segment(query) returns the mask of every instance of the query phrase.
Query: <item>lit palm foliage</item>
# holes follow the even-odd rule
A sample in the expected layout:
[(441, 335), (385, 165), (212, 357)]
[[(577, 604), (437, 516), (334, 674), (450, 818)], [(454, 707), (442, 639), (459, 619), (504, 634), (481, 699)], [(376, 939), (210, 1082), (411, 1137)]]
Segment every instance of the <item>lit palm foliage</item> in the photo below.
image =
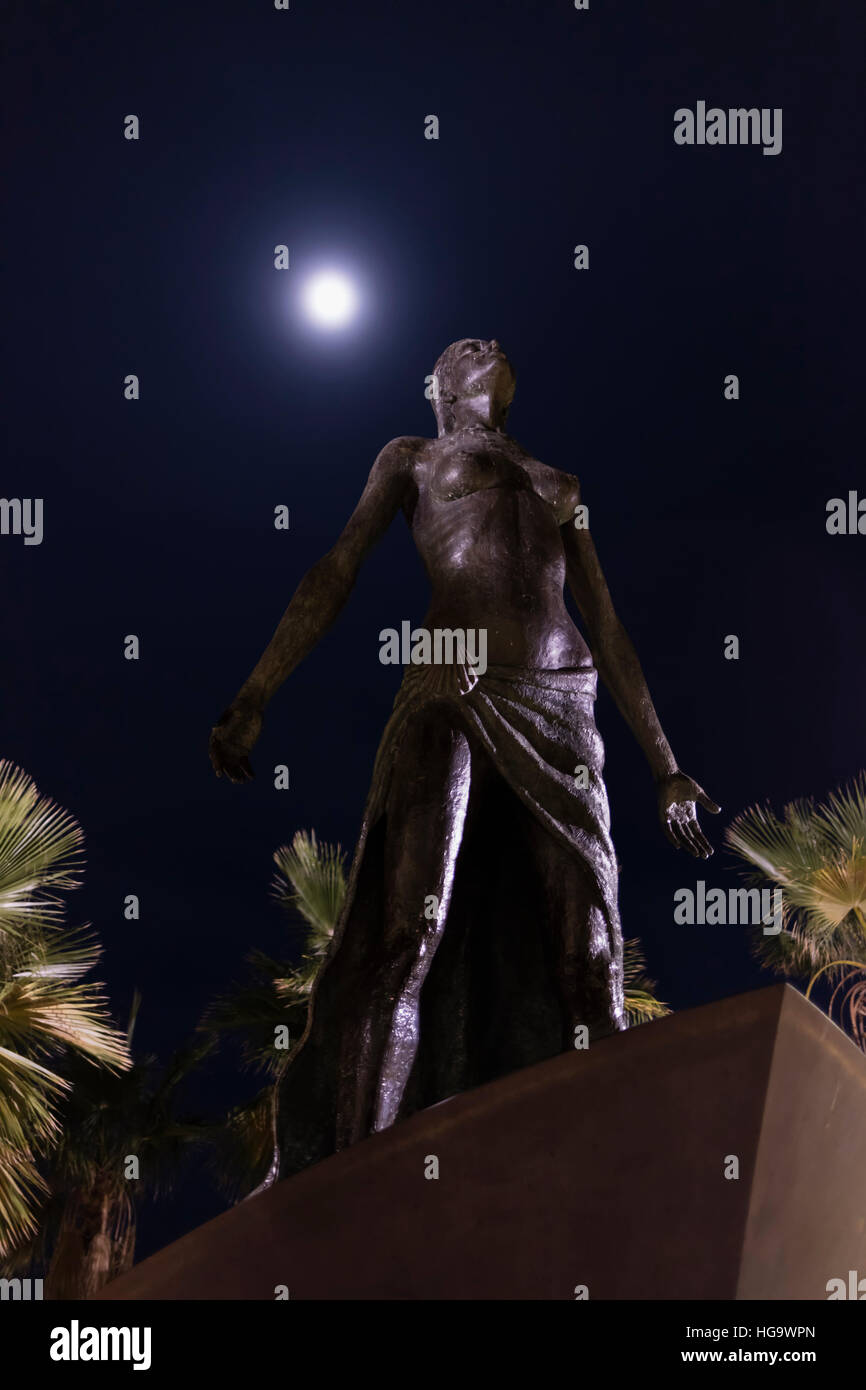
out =
[(272, 887), (273, 896), (289, 915), (298, 914), (306, 925), (303, 963), (297, 973), (297, 987), (308, 995), (330, 943), (345, 900), (346, 893), (345, 854), (340, 847), (318, 842), (314, 832), (301, 832), (296, 834), (290, 846), (283, 846), (274, 854), (277, 870)]
[(215, 1145), (214, 1172), (225, 1194), (234, 1197), (265, 1178), (274, 1159), (276, 1086), (288, 1053), (275, 1047), (276, 1029), (287, 1028), (293, 1044), (304, 1030), (312, 985), (330, 943), (346, 895), (345, 855), (339, 846), (319, 842), (314, 832), (297, 831), (290, 845), (281, 846), (273, 855), (277, 867), (270, 891), (295, 928), (302, 924), (301, 963), (296, 965), (255, 950), (246, 956), (246, 978), (208, 1008), (198, 1028), (212, 1046), (227, 1038), (240, 1042), (242, 1063), (267, 1082), (252, 1100), (231, 1110)]
[(333, 934), (345, 896), (344, 854), (339, 846), (318, 843), (314, 832), (298, 831), (290, 846), (283, 846), (273, 854), (277, 869), (272, 884), (272, 895), (296, 928), (299, 917), (304, 925), (301, 963), (296, 965), (255, 950), (246, 955), (246, 978), (208, 1008), (198, 1028), (215, 1041), (231, 1035), (240, 1040), (244, 1065), (273, 1078), (284, 1060), (274, 1046), (275, 1028), (286, 1025), (293, 1037), (303, 1032), (311, 987)]
[(0, 763), (0, 1257), (14, 1250), (36, 1232), (35, 1210), (48, 1191), (38, 1163), (60, 1140), (59, 1105), (71, 1084), (49, 1060), (72, 1051), (117, 1072), (131, 1066), (124, 1037), (113, 1026), (106, 1009), (102, 985), (83, 980), (101, 956), (100, 948), (86, 929), (70, 930), (65, 924), (65, 905), (61, 894), (80, 885), (83, 834), (72, 816), (38, 793), (30, 776), (6, 760)]
[[(201, 1042), (176, 1054), (166, 1068), (160, 1069), (154, 1056), (136, 1056), (133, 1067), (119, 1073), (93, 1067), (73, 1051), (58, 1066), (71, 1088), (59, 1103), (60, 1137), (39, 1165), (46, 1191), (38, 1211), (38, 1231), (32, 1239), (20, 1241), (0, 1267), (4, 1273), (46, 1274), (46, 1296), (53, 1299), (83, 1299), (95, 1295), (105, 1283), (130, 1269), (134, 1259), (138, 1214), (142, 1199), (157, 1197), (173, 1189), (184, 1159), (208, 1137), (208, 1127), (198, 1120), (176, 1117), (174, 1100), (176, 1089), (205, 1050)], [(130, 1050), (141, 997), (135, 992), (127, 1033), (127, 1043)], [(139, 1172), (135, 1177), (128, 1161), (136, 1158)]]
[(855, 1040), (866, 1050), (866, 809), (866, 773), (861, 773), (853, 782), (831, 794), (823, 804), (804, 798), (786, 805), (780, 818), (767, 807), (752, 807), (736, 819), (725, 834), (730, 846), (753, 867), (747, 879), (756, 886), (770, 884), (782, 891), (782, 930), (776, 935), (759, 935), (755, 950), (763, 965), (783, 975), (808, 979), (807, 998), (820, 977), (833, 985), (829, 1006), (849, 1028)]
[(656, 982), (648, 978), (646, 971), (646, 962), (639, 938), (628, 938), (624, 943), (623, 977), (624, 983), (624, 999), (627, 1019), (630, 1026), (634, 1026), (661, 1018), (673, 1012), (669, 1006), (655, 997)]

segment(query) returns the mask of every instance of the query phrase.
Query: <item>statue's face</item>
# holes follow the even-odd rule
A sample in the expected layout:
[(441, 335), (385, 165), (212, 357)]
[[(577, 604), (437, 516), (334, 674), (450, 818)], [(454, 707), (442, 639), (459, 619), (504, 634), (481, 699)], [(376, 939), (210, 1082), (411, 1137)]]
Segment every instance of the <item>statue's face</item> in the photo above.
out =
[(478, 340), (466, 339), (452, 345), (442, 357), (447, 357), (447, 380), (443, 383), (444, 389), (459, 399), (477, 396), (488, 396), (497, 404), (506, 409), (513, 398), (516, 381), (514, 369), (496, 340)]
[(494, 406), (505, 412), (512, 402), (516, 380), (513, 367), (495, 338), (462, 338), (445, 349), (435, 368), (442, 394), (447, 399), (467, 400), (477, 396), (488, 396)]

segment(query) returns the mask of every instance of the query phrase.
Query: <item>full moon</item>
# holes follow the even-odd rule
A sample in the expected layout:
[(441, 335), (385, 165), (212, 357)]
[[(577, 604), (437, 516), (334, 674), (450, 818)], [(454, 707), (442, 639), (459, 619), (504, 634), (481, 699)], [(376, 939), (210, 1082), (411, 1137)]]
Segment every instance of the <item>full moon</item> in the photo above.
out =
[(303, 303), (306, 313), (313, 322), (328, 328), (336, 328), (344, 325), (353, 317), (357, 306), (357, 293), (351, 281), (341, 273), (332, 270), (315, 274), (307, 283), (303, 292)]

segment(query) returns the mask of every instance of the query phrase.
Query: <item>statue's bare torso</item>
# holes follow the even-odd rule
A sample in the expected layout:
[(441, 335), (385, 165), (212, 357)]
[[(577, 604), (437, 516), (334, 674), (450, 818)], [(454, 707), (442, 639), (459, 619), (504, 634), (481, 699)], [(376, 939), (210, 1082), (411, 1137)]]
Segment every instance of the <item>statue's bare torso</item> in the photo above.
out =
[(431, 603), (422, 624), (429, 630), (440, 628), (486, 629), (488, 663), (538, 668), (585, 667), (593, 664), (589, 648), (570, 617), (564, 599), (566, 560), (560, 527), (572, 523), (576, 496), (575, 480), (531, 458), (512, 437), (495, 431), (465, 430), (433, 440), (417, 438), (394, 441), (407, 458), (407, 482), (403, 508), (432, 587)]

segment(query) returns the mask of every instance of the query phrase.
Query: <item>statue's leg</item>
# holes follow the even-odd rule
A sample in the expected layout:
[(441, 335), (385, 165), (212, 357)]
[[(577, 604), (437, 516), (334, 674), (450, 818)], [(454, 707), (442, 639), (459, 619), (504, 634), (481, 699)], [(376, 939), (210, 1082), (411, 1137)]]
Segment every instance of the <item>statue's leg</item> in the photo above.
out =
[(550, 959), (561, 1009), (563, 1029), (563, 1051), (574, 1047), (575, 1026), (587, 1025), (591, 1041), (627, 1027), (623, 999), (622, 938), (618, 922), (611, 928), (598, 900), (598, 889), (580, 857), (572, 854), (536, 821), (530, 828), (531, 849), (544, 887), (544, 902), (537, 922), (547, 935)]
[(341, 1085), (337, 1109), (337, 1144), (340, 1149), (394, 1123), (417, 1051), (420, 991), (445, 927), (469, 799), (472, 759), (467, 735), (455, 724), (446, 707), (433, 704), (418, 713), (404, 735), (394, 764), (387, 803), (384, 854), (384, 918), (379, 938), (366, 944), (363, 967), (353, 996), (357, 1002), (341, 1033)]

